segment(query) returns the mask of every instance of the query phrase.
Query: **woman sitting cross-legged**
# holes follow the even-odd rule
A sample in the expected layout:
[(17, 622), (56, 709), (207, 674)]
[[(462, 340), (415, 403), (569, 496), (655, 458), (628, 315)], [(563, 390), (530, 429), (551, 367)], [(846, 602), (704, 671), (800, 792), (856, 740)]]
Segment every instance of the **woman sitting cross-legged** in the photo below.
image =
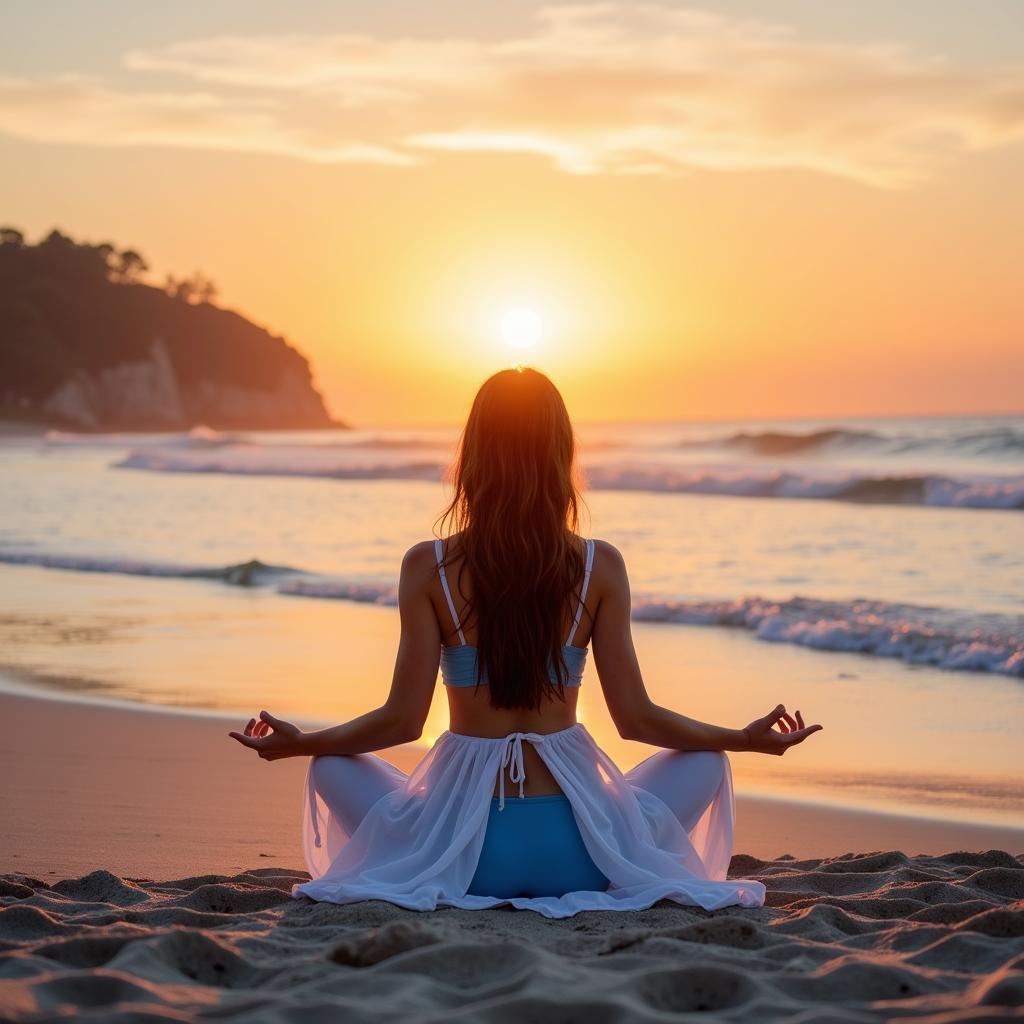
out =
[[(766, 887), (756, 880), (728, 879), (735, 811), (728, 751), (780, 755), (819, 729), (780, 704), (742, 728), (726, 728), (683, 716), (653, 702), (646, 691), (631, 637), (629, 580), (621, 554), (608, 542), (579, 537), (574, 432), (560, 393), (546, 376), (529, 368), (498, 372), (481, 386), (462, 434), (453, 476), (454, 495), (440, 523), (454, 527), (441, 539), (415, 544), (403, 558), (399, 587), (401, 635), (390, 694), (383, 705), (343, 725), (308, 733), (263, 711), (232, 737), (267, 760), (309, 755), (303, 836), (310, 881), (294, 886), (292, 895), (341, 904), (376, 898), (419, 911), (445, 906), (479, 909), (508, 904), (560, 918), (585, 910), (637, 910), (665, 899), (709, 909), (763, 905)], [(663, 748), (623, 775), (576, 717), (577, 700), (590, 650), (612, 719), (623, 737)], [(420, 737), (440, 668), (449, 706), (450, 725), (408, 776), (373, 752)]]

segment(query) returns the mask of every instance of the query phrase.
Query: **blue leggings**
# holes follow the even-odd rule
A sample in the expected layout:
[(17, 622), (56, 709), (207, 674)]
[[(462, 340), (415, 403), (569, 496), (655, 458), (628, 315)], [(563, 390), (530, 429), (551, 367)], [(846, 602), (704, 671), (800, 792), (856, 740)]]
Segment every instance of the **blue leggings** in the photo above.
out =
[(610, 883), (593, 862), (583, 842), (569, 799), (563, 794), (506, 798), (503, 811), (498, 811), (498, 798), (492, 798), (484, 841), (476, 871), (467, 891), (472, 895), (507, 897), (520, 896), (534, 897), (551, 896), (559, 897), (570, 891), (604, 891)]
[[(498, 798), (492, 798), (482, 851), (467, 893), (500, 898), (558, 896), (577, 891), (604, 891), (609, 882), (592, 860), (584, 844), (569, 799), (563, 794), (524, 797), (506, 796), (503, 812), (498, 811)], [(678, 751), (665, 749), (656, 752), (624, 775), (629, 782), (654, 794), (670, 807), (686, 830), (691, 831), (723, 784), (726, 754), (715, 751)], [(345, 756), (320, 756), (312, 761), (313, 780), (318, 793), (350, 834), (375, 802), (404, 782), (404, 773), (373, 753)]]

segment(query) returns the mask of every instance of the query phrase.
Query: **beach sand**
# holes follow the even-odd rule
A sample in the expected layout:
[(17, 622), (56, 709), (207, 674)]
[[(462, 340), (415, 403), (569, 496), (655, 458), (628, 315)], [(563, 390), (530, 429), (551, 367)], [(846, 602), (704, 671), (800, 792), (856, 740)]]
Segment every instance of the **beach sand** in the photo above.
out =
[[(246, 1021), (478, 1020), (665, 1021), (694, 1010), (711, 1019), (746, 1021), (1004, 1020), (1024, 1002), (1024, 856), (1022, 831), (845, 810), (739, 795), (733, 876), (760, 878), (769, 890), (765, 907), (708, 912), (664, 903), (641, 913), (586, 913), (560, 922), (516, 911), (413, 913), (376, 901), (344, 907), (290, 899), (290, 886), (302, 878), (299, 827), (304, 760), (263, 763), (227, 739), (228, 722), (216, 717), (1, 695), (0, 715), (5, 731), (0, 776), (0, 1019), (125, 1021), (241, 1018)], [(407, 769), (423, 751), (397, 747), (388, 757)]]
[(587, 912), (556, 922), (524, 910), (409, 912), (376, 900), (344, 907), (293, 900), (287, 891), (303, 874), (274, 866), (231, 876), (211, 874), (160, 882), (124, 879), (103, 870), (53, 884), (14, 873), (0, 877), (0, 1015), (4, 1020), (133, 1022), (207, 1019), (276, 1022), (352, 1021), (621, 1022), (669, 1021), (694, 1011), (711, 1020), (821, 1022), (903, 1020), (938, 1022), (1011, 1020), (1024, 999), (1024, 864), (1002, 852), (908, 857), (894, 851), (829, 859), (761, 861), (741, 855), (733, 871), (762, 879), (769, 890), (765, 907), (710, 912), (664, 904), (643, 912)]

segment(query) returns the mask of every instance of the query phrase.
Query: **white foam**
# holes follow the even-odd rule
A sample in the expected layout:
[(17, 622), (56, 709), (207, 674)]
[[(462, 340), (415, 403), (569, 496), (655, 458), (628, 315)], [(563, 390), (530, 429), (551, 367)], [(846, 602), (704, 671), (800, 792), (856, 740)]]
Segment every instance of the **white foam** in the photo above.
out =
[(675, 623), (739, 627), (753, 631), (760, 640), (791, 643), (822, 650), (861, 653), (954, 670), (991, 672), (1024, 678), (1024, 617), (970, 613), (869, 600), (831, 601), (802, 597), (781, 601), (750, 597), (731, 601), (637, 601), (633, 616), (636, 620)]
[(285, 581), (279, 584), (276, 589), (283, 594), (316, 598), (342, 600), (391, 606), (397, 606), (398, 601), (397, 588), (393, 586), (351, 582), (340, 580), (305, 578)]
[(47, 446), (68, 448), (133, 449), (205, 450), (244, 443), (240, 435), (215, 430), (199, 424), (188, 431), (173, 433), (142, 434), (132, 433), (80, 433), (56, 430), (46, 431), (42, 439)]
[(883, 456), (903, 456), (916, 453), (927, 455), (955, 452), (962, 455), (1019, 459), (1024, 452), (1024, 428), (1014, 422), (997, 420), (971, 424), (928, 425), (927, 421), (911, 426), (875, 428), (828, 426), (804, 429), (745, 429), (707, 434), (694, 438), (685, 438), (678, 443), (679, 448), (735, 450), (759, 456), (838, 454), (845, 452), (874, 452)]
[(171, 473), (198, 473), (258, 476), (299, 477), (366, 480), (387, 479), (436, 481), (441, 479), (444, 467), (440, 461), (424, 460), (408, 462), (345, 452), (323, 446), (294, 446), (276, 445), (269, 447), (252, 445), (224, 450), (212, 455), (208, 453), (167, 449), (134, 451), (114, 464), (115, 468)]
[(58, 570), (152, 577), (215, 580), (238, 586), (257, 586), (269, 584), (284, 577), (300, 574), (301, 570), (283, 566), (268, 565), (257, 560), (222, 566), (213, 566), (111, 557), (97, 557), (33, 551), (0, 551), (0, 563), (33, 566)]
[[(985, 509), (1024, 509), (1024, 476), (950, 476), (913, 474), (880, 474), (803, 469), (759, 469), (746, 466), (684, 466), (653, 463), (621, 464), (596, 463), (584, 466), (588, 484), (593, 489), (786, 499), (804, 499)], [(379, 452), (297, 445), (234, 445), (226, 443), (211, 451), (203, 446), (136, 449), (115, 464), (117, 468), (157, 472), (328, 478), (333, 479), (439, 481), (446, 467), (442, 459), (403, 460), (399, 450), (387, 459)]]
[[(757, 597), (718, 601), (676, 601), (636, 597), (632, 618), (641, 622), (744, 628), (763, 641), (795, 644), (823, 651), (852, 652), (961, 671), (989, 672), (1024, 678), (1024, 616), (972, 613), (863, 599), (840, 601), (801, 597), (778, 601)], [(253, 560), (224, 566), (204, 566), (150, 561), (0, 550), (0, 562), (72, 571), (205, 580), (237, 586), (270, 586), (281, 595), (395, 606), (399, 603), (395, 583), (330, 576)]]
[(761, 471), (729, 467), (672, 467), (652, 465), (648, 466), (599, 466), (586, 469), (589, 486), (599, 489), (786, 499), (834, 500), (851, 502), (987, 509), (1024, 509), (1024, 476), (973, 476), (956, 478), (936, 475), (780, 470)]

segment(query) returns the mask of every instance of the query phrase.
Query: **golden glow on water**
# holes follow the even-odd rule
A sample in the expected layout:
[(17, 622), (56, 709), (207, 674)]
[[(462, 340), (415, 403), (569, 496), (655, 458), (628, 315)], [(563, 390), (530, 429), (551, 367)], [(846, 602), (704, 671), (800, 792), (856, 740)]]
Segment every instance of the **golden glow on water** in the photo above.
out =
[[(685, 715), (737, 728), (782, 701), (826, 729), (783, 759), (735, 753), (731, 759), (738, 790), (1020, 823), (1024, 797), (1015, 727), (1024, 712), (1024, 692), (1008, 677), (938, 670), (889, 659), (760, 642), (748, 631), (636, 622), (633, 633), (651, 697)], [(359, 716), (386, 698), (399, 638), (398, 612), (389, 606), (284, 596), (272, 584), (247, 588), (211, 581), (75, 572), (3, 564), (4, 587), (19, 599), (0, 616), (0, 671), (22, 672), (73, 694), (227, 712), (246, 718), (261, 708), (308, 723), (335, 723)], [(1017, 583), (1024, 518), (986, 511), (591, 491), (582, 533), (615, 539), (623, 547), (636, 597), (776, 595), (797, 587), (830, 600), (861, 593), (890, 601), (996, 609)], [(393, 585), (403, 550), (421, 540), (443, 501), (442, 489), (429, 482), (287, 479), (109, 471), (111, 454), (53, 450), (8, 461), (0, 500), (8, 524), (56, 550), (80, 551), (85, 537), (90, 555), (148, 552), (189, 565), (230, 564), (249, 557), (364, 582)], [(610, 720), (591, 658), (576, 715), (619, 765), (628, 769), (652, 749), (620, 739)], [(427, 746), (449, 726), (446, 695), (438, 683), (422, 736)], [(186, 515), (190, 530), (173, 532)]]
[[(739, 728), (781, 701), (826, 729), (782, 759), (738, 753), (730, 755), (736, 790), (1024, 826), (1018, 744), (1009, 723), (1020, 720), (1020, 696), (1008, 680), (975, 674), (967, 681), (973, 699), (962, 700), (965, 676), (878, 659), (765, 644), (732, 631), (637, 624), (633, 632), (651, 698), (691, 717)], [(400, 630), (394, 608), (290, 597), (177, 581), (63, 572), (60, 586), (32, 593), (36, 570), (5, 566), (4, 573), (22, 579), (20, 617), (8, 616), (2, 628), (17, 633), (18, 645), (5, 645), (9, 662), (78, 695), (237, 712), (241, 719), (263, 708), (301, 722), (333, 724), (360, 715), (386, 699)], [(654, 748), (620, 738), (611, 722), (592, 662), (586, 672), (576, 716), (624, 771), (650, 754)], [(424, 751), (448, 726), (447, 698), (439, 681), (418, 748)]]

